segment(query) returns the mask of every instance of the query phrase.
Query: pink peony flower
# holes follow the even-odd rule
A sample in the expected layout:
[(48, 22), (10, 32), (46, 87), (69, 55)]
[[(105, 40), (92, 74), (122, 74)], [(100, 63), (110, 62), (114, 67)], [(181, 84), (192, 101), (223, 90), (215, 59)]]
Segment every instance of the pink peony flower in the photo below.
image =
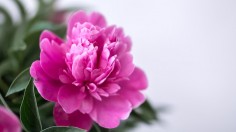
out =
[(114, 128), (118, 126), (121, 120), (127, 119), (132, 109), (137, 107), (144, 102), (145, 99), (143, 95), (140, 91), (147, 87), (147, 80), (144, 72), (133, 64), (133, 58), (130, 53), (131, 47), (131, 41), (129, 37), (125, 36), (122, 29), (115, 26), (107, 26), (105, 19), (101, 14), (97, 13), (86, 14), (84, 11), (78, 11), (69, 20), (67, 32), (67, 39), (65, 42), (49, 31), (45, 31), (41, 34), (40, 41), (40, 47), (41, 51), (40, 56), (40, 60), (34, 61), (30, 69), (30, 73), (34, 80), (34, 84), (43, 98), (49, 101), (57, 102), (54, 111), (54, 117), (57, 125), (66, 126), (74, 126), (89, 130), (94, 122), (105, 128)]
[(0, 132), (21, 132), (21, 125), (19, 120), (16, 115), (15, 115), (9, 110), (1, 106), (0, 107)]

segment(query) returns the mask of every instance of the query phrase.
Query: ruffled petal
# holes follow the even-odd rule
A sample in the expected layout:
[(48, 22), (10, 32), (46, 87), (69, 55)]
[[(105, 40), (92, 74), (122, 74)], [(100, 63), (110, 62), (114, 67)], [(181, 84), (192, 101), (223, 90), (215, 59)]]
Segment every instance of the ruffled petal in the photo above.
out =
[(94, 12), (90, 14), (89, 18), (89, 22), (90, 22), (94, 25), (101, 27), (103, 27), (107, 26), (106, 20), (105, 19), (103, 15), (97, 12)]
[(74, 60), (73, 59), (72, 70), (72, 74), (77, 81), (78, 82), (82, 82), (85, 78), (85, 72), (84, 72), (87, 66), (88, 61), (87, 60), (86, 56), (84, 55), (79, 55), (81, 56), (76, 56)]
[(59, 45), (63, 43), (63, 40), (50, 31), (46, 30), (45, 30), (41, 33), (40, 38), (40, 42), (44, 39), (48, 39), (50, 41), (54, 41)]
[(40, 62), (41, 61), (37, 60), (33, 62), (30, 68), (30, 75), (36, 80), (52, 80), (43, 70), (40, 64)]
[(84, 22), (88, 22), (88, 17), (86, 13), (87, 12), (81, 11), (77, 11), (79, 12), (76, 12), (70, 17), (68, 25), (67, 34), (70, 39), (72, 35), (72, 30), (76, 23), (80, 23), (83, 24)]
[(131, 75), (131, 74), (134, 70), (135, 67), (133, 63), (133, 58), (131, 54), (127, 53), (123, 54), (119, 59), (120, 65), (120, 71), (119, 76), (123, 77), (127, 77), (127, 76)]
[(123, 38), (123, 41), (126, 45), (126, 50), (127, 52), (131, 50), (132, 45), (132, 41), (130, 37), (126, 36), (128, 37)]
[(82, 112), (76, 111), (70, 114), (66, 113), (59, 104), (56, 104), (54, 108), (54, 109), (53, 113), (55, 122), (57, 126), (72, 126), (87, 130), (89, 130), (92, 126), (93, 121), (92, 120), (89, 116), (90, 115), (84, 114), (80, 113)]
[(100, 87), (102, 88), (102, 89), (106, 91), (106, 92), (110, 94), (114, 94), (122, 88), (117, 84), (115, 83), (108, 83)]
[(121, 89), (122, 90), (118, 91), (118, 94), (130, 101), (133, 107), (135, 108), (142, 104), (145, 100), (145, 98), (143, 94), (138, 90), (141, 90), (146, 89), (148, 85), (147, 79), (145, 73), (140, 69), (136, 67), (133, 72), (129, 77), (129, 80), (125, 80), (121, 82), (119, 82), (120, 87), (121, 85)]
[(82, 101), (83, 101), (84, 97), (85, 97), (85, 93), (81, 92), (80, 88), (78, 87), (76, 87), (72, 85), (65, 85), (61, 87), (59, 92), (58, 95), (58, 102), (62, 107), (66, 113), (71, 113), (79, 109)]
[(133, 108), (136, 108), (142, 104), (145, 100), (145, 99), (144, 95), (137, 90), (122, 88), (124, 89), (121, 89), (118, 93), (119, 95), (125, 98), (130, 101), (131, 105), (132, 103)]
[(53, 80), (45, 73), (40, 64), (40, 61), (36, 61), (34, 62), (33, 62), (30, 68), (30, 73), (31, 75), (34, 79), (34, 83), (38, 91), (43, 98), (49, 101), (57, 102), (57, 98), (59, 90), (62, 85), (58, 80)]
[(40, 44), (41, 53), (40, 54), (40, 62), (43, 69), (46, 73), (46, 74), (54, 79), (58, 79), (60, 70), (64, 68), (65, 66), (65, 53), (62, 47), (61, 47), (53, 41), (51, 42), (47, 39), (43, 39)]
[(64, 61), (65, 55), (65, 50), (53, 40), (50, 42), (51, 41), (47, 39), (43, 39), (40, 43), (41, 54), (42, 52), (44, 53), (53, 61), (58, 64), (63, 64), (66, 62)]
[(140, 68), (136, 67), (133, 72), (129, 77), (129, 80), (128, 81), (124, 81), (120, 83), (121, 86), (126, 88), (139, 90), (143, 90), (147, 88), (148, 87), (148, 83), (147, 78), (145, 74)]
[(86, 96), (81, 103), (81, 105), (79, 110), (83, 113), (90, 113), (92, 111), (93, 107), (93, 98), (90, 96)]
[(103, 100), (101, 101), (97, 101), (94, 103), (94, 107), (91, 113), (90, 112), (90, 117), (95, 121), (101, 126), (107, 128), (114, 128), (118, 126), (120, 124), (120, 120), (123, 120), (127, 119), (130, 114), (132, 107), (129, 101), (119, 96), (111, 96), (107, 98), (103, 98)]

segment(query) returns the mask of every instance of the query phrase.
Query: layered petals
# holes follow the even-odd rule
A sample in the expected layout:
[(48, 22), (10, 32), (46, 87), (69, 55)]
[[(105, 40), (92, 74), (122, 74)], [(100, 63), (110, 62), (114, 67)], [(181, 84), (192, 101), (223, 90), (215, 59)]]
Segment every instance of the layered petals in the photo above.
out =
[(133, 58), (131, 54), (127, 53), (123, 55), (122, 55), (119, 60), (120, 62), (121, 67), (120, 65), (120, 71), (119, 76), (126, 77), (130, 75), (134, 70), (135, 67), (133, 63)]
[(92, 12), (90, 16), (89, 17), (89, 22), (92, 23), (92, 24), (103, 28), (104, 27), (107, 25), (106, 21), (103, 15), (97, 12)]
[(57, 126), (72, 126), (87, 130), (89, 130), (92, 126), (93, 121), (92, 120), (89, 116), (90, 115), (84, 114), (83, 115), (80, 111), (76, 111), (70, 114), (66, 113), (59, 104), (56, 104), (54, 108), (54, 109), (53, 113), (55, 122)]
[(114, 128), (118, 126), (120, 122), (120, 120), (124, 120), (127, 119), (132, 109), (132, 107), (129, 101), (125, 99), (120, 96), (112, 96), (108, 98), (104, 98), (102, 102), (96, 101), (93, 111), (90, 114), (91, 118), (95, 121), (101, 126), (105, 127), (106, 128)]
[(63, 40), (55, 35), (55, 34), (47, 30), (45, 30), (41, 33), (40, 38), (40, 42), (44, 39), (48, 39), (49, 41), (53, 40), (54, 41), (59, 45), (61, 45), (63, 42)]
[(49, 101), (57, 102), (57, 98), (59, 90), (59, 89), (62, 85), (59, 80), (54, 80), (48, 76), (42, 68), (40, 64), (40, 61), (36, 61), (34, 62), (33, 62), (30, 68), (30, 73), (31, 75), (34, 79), (34, 83), (38, 91), (43, 98)]
[(145, 97), (144, 96), (141, 92), (137, 90), (127, 89), (123, 89), (119, 91), (119, 95), (126, 99), (131, 103), (133, 108), (135, 108), (139, 106), (145, 101)]
[(106, 21), (102, 14), (96, 12), (90, 13), (92, 14), (87, 14), (87, 13), (83, 11), (80, 11), (76, 12), (70, 17), (68, 25), (67, 33), (69, 37), (72, 36), (72, 30), (77, 23), (84, 24), (82, 23), (88, 22), (96, 26), (101, 27), (105, 27), (106, 25)]
[(88, 114), (92, 111), (94, 102), (92, 97), (90, 96), (86, 96), (81, 103), (79, 110), (81, 112), (85, 114), (86, 112)]
[(61, 87), (60, 90), (58, 94), (58, 102), (63, 108), (66, 113), (71, 113), (79, 109), (82, 101), (84, 99), (85, 95), (84, 93), (80, 91), (80, 89), (72, 85), (65, 85)]
[(133, 72), (129, 77), (129, 80), (125, 80), (120, 82), (119, 85), (125, 88), (121, 89), (118, 93), (120, 93), (118, 94), (130, 101), (134, 109), (135, 108), (139, 106), (145, 101), (145, 99), (144, 95), (139, 91), (145, 89), (148, 85), (146, 76), (144, 72), (139, 68), (136, 67)]
[(122, 87), (126, 87), (126, 89), (141, 90), (143, 90), (147, 88), (148, 87), (148, 83), (147, 78), (145, 74), (140, 68), (136, 67), (133, 72), (129, 77), (129, 80), (126, 80), (119, 83)]
[(54, 115), (55, 121), (57, 125), (66, 126), (73, 126), (83, 128), (87, 130), (91, 128), (93, 121), (106, 128), (116, 128), (120, 123), (120, 121), (128, 118), (132, 109), (137, 107), (145, 101), (145, 98), (141, 91), (147, 88), (148, 83), (145, 73), (139, 68), (135, 67), (133, 61), (133, 57), (130, 52), (132, 43), (130, 38), (124, 34), (123, 29), (115, 26), (108, 26), (104, 17), (100, 14), (96, 12), (88, 14), (83, 11), (78, 11), (70, 17), (67, 30), (67, 40), (64, 41), (49, 31), (42, 32), (40, 39), (40, 60), (35, 61), (31, 66), (30, 71), (31, 76), (34, 78), (34, 83), (41, 96), (47, 100), (55, 102)]
[(80, 23), (83, 24), (83, 23), (88, 21), (88, 18), (86, 12), (82, 11), (79, 11), (75, 13), (70, 17), (68, 24), (67, 35), (70, 37), (72, 34), (72, 30), (74, 27), (76, 23)]
[(63, 48), (54, 41), (52, 39), (51, 43), (50, 40), (46, 39), (43, 39), (40, 43), (40, 47), (41, 51), (40, 56), (40, 63), (42, 67), (47, 74), (54, 79), (58, 79), (59, 75), (59, 71), (65, 67), (65, 53)]

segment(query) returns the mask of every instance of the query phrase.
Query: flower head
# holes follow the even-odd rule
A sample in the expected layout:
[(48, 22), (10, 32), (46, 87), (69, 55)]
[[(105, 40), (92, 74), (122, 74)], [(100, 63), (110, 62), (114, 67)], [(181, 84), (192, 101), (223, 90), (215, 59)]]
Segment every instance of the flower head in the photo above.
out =
[(19, 120), (16, 115), (15, 115), (9, 110), (4, 107), (0, 106), (0, 131), (3, 132), (21, 132), (21, 125)]
[(86, 129), (89, 129), (94, 121), (98, 123), (101, 126), (107, 128), (114, 128), (118, 126), (121, 119), (122, 120), (127, 119), (132, 109), (139, 106), (145, 99), (143, 95), (140, 91), (147, 87), (147, 80), (144, 72), (133, 64), (133, 58), (130, 53), (131, 47), (131, 41), (129, 37), (125, 36), (122, 29), (115, 26), (107, 26), (105, 19), (101, 14), (97, 13), (86, 14), (84, 11), (77, 12), (70, 18), (67, 31), (67, 40), (64, 41), (49, 31), (45, 31), (41, 34), (40, 41), (40, 47), (41, 51), (40, 56), (40, 60), (35, 61), (32, 65), (30, 69), (31, 76), (34, 78), (34, 84), (43, 98), (57, 103), (54, 109), (54, 117), (57, 125), (67, 125), (74, 126)]

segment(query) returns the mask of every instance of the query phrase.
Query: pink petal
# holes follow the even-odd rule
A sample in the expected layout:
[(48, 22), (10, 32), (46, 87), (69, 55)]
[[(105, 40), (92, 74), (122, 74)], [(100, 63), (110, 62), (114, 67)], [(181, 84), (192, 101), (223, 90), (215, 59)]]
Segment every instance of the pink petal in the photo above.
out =
[(109, 77), (112, 78), (116, 78), (120, 71), (121, 67), (120, 62), (117, 60), (115, 60), (115, 63), (114, 68), (112, 72)]
[(132, 44), (131, 38), (129, 37), (125, 37), (123, 40), (126, 45), (126, 50), (127, 52), (131, 50)]
[(40, 42), (44, 39), (49, 39), (47, 40), (52, 41), (53, 40), (54, 41), (59, 45), (63, 43), (63, 40), (55, 35), (55, 34), (47, 30), (45, 30), (41, 33), (40, 38)]
[(147, 78), (145, 74), (140, 68), (136, 67), (134, 70), (134, 71), (129, 77), (130, 80), (128, 81), (124, 81), (120, 83), (121, 86), (126, 88), (133, 89), (142, 90), (147, 88), (148, 87), (148, 83)]
[(101, 101), (96, 101), (94, 105), (94, 108), (90, 114), (90, 117), (95, 121), (101, 126), (107, 128), (113, 128), (117, 127), (120, 123), (120, 120), (124, 120), (128, 118), (132, 109), (131, 104), (125, 99), (119, 96), (111, 96), (107, 98), (103, 98), (103, 100)]
[(100, 58), (99, 62), (100, 68), (104, 69), (105, 68), (107, 67), (108, 60), (110, 56), (110, 52), (107, 48), (103, 48)]
[(70, 114), (66, 113), (59, 104), (56, 104), (54, 108), (54, 109), (53, 113), (55, 122), (57, 126), (72, 126), (87, 130), (89, 130), (92, 126), (93, 121), (92, 120), (89, 116), (90, 115), (84, 114), (80, 113), (82, 112), (76, 111)]
[(48, 39), (42, 39), (44, 40), (40, 41), (40, 46), (41, 52), (44, 52), (55, 61), (59, 63), (63, 63), (64, 61), (65, 52), (62, 46), (57, 44), (54, 40), (51, 40), (51, 41)]
[(95, 98), (94, 99), (101, 101), (102, 101), (102, 99), (100, 95), (99, 95), (97, 91), (93, 92), (90, 92), (91, 96)]
[(30, 68), (30, 75), (36, 80), (52, 80), (43, 70), (40, 64), (40, 62), (41, 61), (37, 60), (33, 62)]
[(105, 69), (104, 69), (103, 73), (102, 73), (93, 81), (96, 82), (98, 84), (102, 84), (105, 80), (106, 82), (107, 77), (109, 76), (112, 71), (114, 67), (114, 65), (110, 67), (108, 67)]
[(72, 74), (74, 77), (78, 82), (82, 82), (85, 78), (85, 74), (84, 73), (86, 72), (84, 72), (86, 68), (88, 62), (86, 57), (85, 55), (81, 55), (79, 56), (75, 56), (77, 57), (73, 60), (72, 69)]
[(133, 63), (133, 58), (131, 54), (127, 53), (123, 54), (122, 57), (121, 55), (119, 59), (120, 63), (120, 69), (121, 67), (120, 71), (119, 76), (126, 77), (130, 75), (131, 75), (131, 74), (134, 70), (135, 67)]
[(106, 27), (107, 23), (106, 25), (106, 21), (103, 15), (97, 12), (93, 12), (89, 17), (89, 22), (90, 22), (95, 25), (101, 27)]
[(43, 98), (49, 101), (57, 102), (57, 97), (61, 84), (55, 81), (39, 81), (35, 80), (34, 83), (38, 91)]
[(61, 87), (59, 92), (58, 95), (58, 102), (62, 107), (66, 113), (71, 113), (79, 109), (82, 101), (83, 101), (83, 100), (85, 96), (86, 95), (82, 92), (81, 92), (79, 87), (76, 87), (72, 85), (65, 85)]
[(59, 78), (59, 74), (60, 70), (61, 70), (63, 69), (58, 66), (60, 65), (58, 65), (53, 61), (43, 52), (41, 52), (40, 55), (40, 64), (47, 75), (51, 77), (53, 79), (57, 80)]
[(31, 75), (34, 79), (34, 83), (38, 91), (43, 98), (49, 101), (57, 102), (57, 96), (60, 88), (62, 84), (58, 81), (57, 80), (53, 80), (49, 77), (48, 76), (43, 70), (41, 66), (39, 61), (34, 61), (36, 62), (33, 62), (30, 68), (30, 73)]
[(14, 114), (9, 110), (1, 106), (0, 107), (0, 131), (3, 132), (21, 132), (21, 125), (19, 120), (15, 114)]
[(133, 107), (134, 108), (136, 108), (142, 104), (145, 100), (145, 99), (144, 95), (137, 90), (129, 89), (124, 87), (124, 88), (119, 91), (119, 95), (120, 95), (128, 100), (129, 100)]
[(108, 97), (109, 95), (109, 93), (100, 88), (98, 88), (97, 91), (100, 96)]
[(71, 38), (72, 34), (72, 30), (76, 23), (78, 23), (78, 22), (82, 24), (85, 22), (88, 22), (88, 17), (86, 13), (87, 12), (81, 11), (77, 11), (79, 12), (76, 12), (70, 17), (67, 31), (67, 35)]
[[(112, 35), (111, 35), (113, 32), (115, 30), (116, 26), (115, 25), (109, 26), (105, 28), (104, 32), (106, 35), (109, 35), (105, 37), (111, 37), (112, 38)], [(109, 36), (110, 35), (110, 36)]]
[(93, 98), (89, 96), (86, 96), (81, 103), (81, 105), (79, 109), (82, 113), (90, 113), (92, 111), (93, 107)]
[(118, 84), (114, 83), (109, 83), (103, 86), (101, 86), (101, 88), (110, 94), (114, 94), (115, 93), (119, 90), (120, 90), (120, 86)]
[(59, 45), (52, 41), (50, 43), (48, 39), (43, 39), (40, 44), (41, 51), (40, 56), (40, 62), (42, 67), (46, 73), (47, 74), (54, 79), (58, 79), (59, 75), (59, 71), (65, 67), (65, 54), (63, 50)]
[(122, 28), (118, 28), (114, 26), (110, 26), (105, 29), (105, 33), (109, 39), (110, 41), (109, 47), (110, 45), (112, 49), (111, 55), (112, 53), (112, 55), (117, 54), (118, 56), (124, 54), (122, 53), (129, 52), (131, 50), (132, 42), (130, 38), (130, 37), (124, 35), (123, 30)]
[(142, 90), (147, 88), (148, 84), (146, 76), (144, 72), (140, 69), (136, 67), (134, 70), (134, 72), (129, 76), (129, 80), (126, 80), (119, 83), (120, 87), (121, 85), (121, 89), (122, 90), (118, 91), (119, 95), (123, 96), (125, 98), (130, 101), (133, 107), (135, 108), (137, 107), (145, 101), (145, 98), (142, 93), (139, 92), (139, 90)]

